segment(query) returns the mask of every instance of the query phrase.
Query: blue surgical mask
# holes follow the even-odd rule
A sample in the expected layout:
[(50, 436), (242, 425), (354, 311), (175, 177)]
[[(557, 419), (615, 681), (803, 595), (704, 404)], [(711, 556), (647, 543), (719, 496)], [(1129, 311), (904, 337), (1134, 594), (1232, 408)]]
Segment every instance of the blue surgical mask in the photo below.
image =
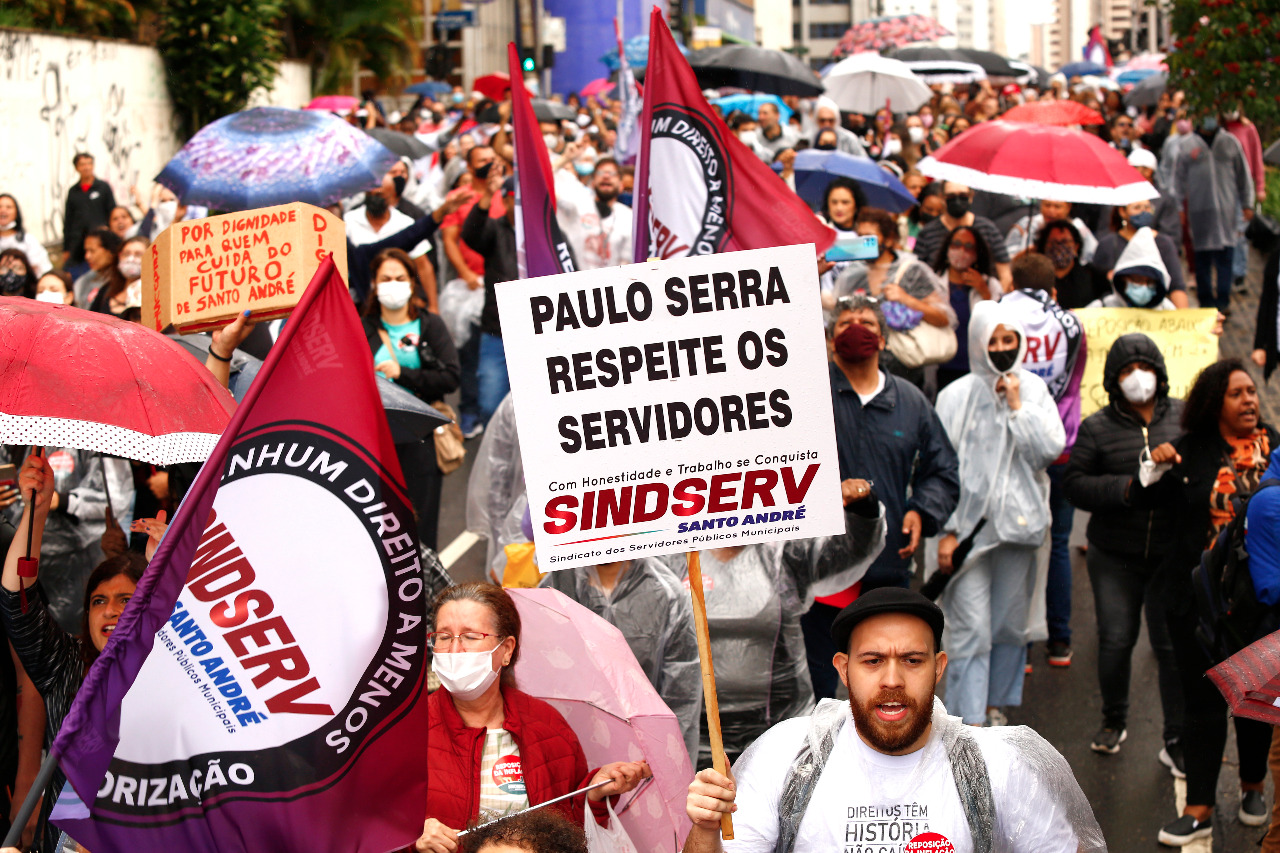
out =
[(1147, 210), (1133, 214), (1128, 217), (1128, 222), (1130, 226), (1136, 229), (1147, 227), (1153, 227), (1155, 222), (1154, 211)]
[(575, 172), (581, 177), (590, 176), (594, 171), (594, 164), (579, 162), (575, 162), (574, 165)]
[(465, 98), (462, 93), (453, 93), (451, 97), (451, 101), (455, 104), (459, 104), (463, 102)]
[(1150, 284), (1140, 284), (1131, 282), (1125, 284), (1125, 297), (1128, 302), (1135, 307), (1149, 307), (1155, 299), (1157, 292), (1155, 286)]
[(1219, 123), (1216, 116), (1207, 116), (1202, 121), (1202, 130), (1207, 133), (1212, 133), (1219, 129)]

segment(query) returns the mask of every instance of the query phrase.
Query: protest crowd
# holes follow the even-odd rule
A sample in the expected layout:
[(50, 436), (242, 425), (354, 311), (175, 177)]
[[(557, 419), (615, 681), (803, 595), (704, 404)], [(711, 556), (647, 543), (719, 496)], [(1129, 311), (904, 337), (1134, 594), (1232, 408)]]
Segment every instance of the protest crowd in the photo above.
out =
[[(852, 111), (832, 98), (705, 91), (701, 117), (740, 169), (736, 199), (762, 208), (806, 203), (835, 244), (812, 259), (822, 310), (845, 532), (827, 537), (707, 548), (700, 567), (718, 698), (718, 734), (732, 769), (715, 769), (686, 556), (681, 553), (541, 572), (531, 542), (542, 517), (529, 499), (508, 365), (527, 356), (505, 343), (497, 293), (522, 276), (516, 95), (452, 89), (395, 111), (370, 92), (342, 121), (404, 137), (420, 154), (395, 158), (376, 186), (328, 206), (345, 225), (348, 292), (361, 320), (369, 371), (457, 422), (395, 448), (434, 600), (420, 633), (431, 654), (427, 796), (416, 851), (575, 850), (616, 851), (617, 808), (682, 765), (684, 832), (667, 849), (901, 851), (924, 831), (944, 833), (957, 851), (1105, 851), (1106, 842), (1067, 761), (1048, 743), (1060, 733), (1017, 725), (1027, 679), (1053, 678), (1073, 665), (1073, 616), (1092, 606), (1097, 620), (1096, 719), (1088, 745), (1098, 761), (1157, 761), (1186, 787), (1181, 813), (1146, 815), (1160, 843), (1175, 848), (1213, 837), (1215, 822), (1256, 826), (1263, 851), (1280, 851), (1280, 813), (1266, 796), (1268, 776), (1280, 781), (1280, 738), (1274, 726), (1236, 714), (1205, 673), (1219, 662), (1199, 632), (1204, 567), (1242, 541), (1259, 626), (1280, 627), (1280, 488), (1280, 435), (1264, 415), (1267, 377), (1277, 366), (1279, 254), (1264, 259), (1244, 234), (1266, 189), (1259, 130), (1231, 103), (1218, 114), (1193, 114), (1173, 87), (1136, 107), (1106, 78), (1054, 76), (1029, 82), (932, 82), (928, 99), (911, 110)], [(0, 656), (0, 791), (13, 817), (173, 517), (200, 472), (199, 462), (163, 466), (64, 447), (0, 446), (3, 571), (0, 612), (12, 654)], [(75, 154), (61, 246), (43, 246), (23, 220), (23, 199), (0, 191), (0, 293), (144, 323), (143, 262), (164, 229), (219, 213), (162, 187), (118, 199), (88, 153)], [(618, 86), (535, 101), (536, 143), (546, 148), (554, 221), (579, 272), (645, 261), (638, 233), (664, 258), (662, 226), (640, 198), (684, 179), (660, 159), (637, 164), (637, 108)], [(628, 753), (594, 767), (584, 752), (587, 737), (516, 677), (543, 643), (511, 589), (550, 588), (614, 625), (678, 729), (679, 762)], [(1150, 184), (1149, 197), (1123, 204), (1011, 196), (932, 176), (927, 159), (1018, 109), (1063, 109), (1069, 104), (1099, 116), (1072, 131), (1116, 151)], [(1101, 308), (1178, 312), (1199, 306), (1218, 313), (1184, 335), (1214, 338), (1212, 357), (1191, 371), (1152, 335), (1113, 328), (1106, 347), (1089, 346), (1085, 319)], [(197, 360), (234, 393), (244, 362), (266, 358), (290, 321), (243, 316), (211, 332)], [(483, 580), (456, 584), (438, 558), (446, 478), (467, 476), (465, 519), (485, 552)], [(55, 853), (62, 833), (49, 818), (67, 777), (55, 773), (18, 849)], [(1164, 743), (1157, 754), (1131, 756), (1126, 742), (1132, 707), (1159, 706)], [(1159, 670), (1157, 696), (1130, 687), (1143, 623)], [(1087, 571), (1093, 601), (1072, 600), (1073, 550)], [(1248, 332), (1248, 361), (1217, 356), (1216, 346)], [(1238, 812), (1216, 810), (1220, 784), (1240, 787)], [(38, 584), (21, 570), (30, 536), (39, 559)], [(585, 787), (591, 790), (515, 819), (496, 820)], [(1257, 317), (1240, 317), (1241, 293), (1257, 297)], [(1231, 727), (1239, 762), (1223, 767)], [(723, 814), (733, 814), (734, 838), (720, 836)], [(862, 170), (822, 167), (838, 155)], [(874, 237), (870, 256), (849, 249)]]

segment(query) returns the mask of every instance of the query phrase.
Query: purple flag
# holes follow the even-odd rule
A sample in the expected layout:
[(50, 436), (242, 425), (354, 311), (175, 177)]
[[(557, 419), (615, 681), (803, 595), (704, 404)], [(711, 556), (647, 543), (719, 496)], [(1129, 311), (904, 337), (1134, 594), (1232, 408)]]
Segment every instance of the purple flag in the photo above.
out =
[(619, 51), (618, 89), (621, 95), (622, 111), (617, 126), (614, 158), (620, 163), (626, 165), (634, 164), (640, 147), (640, 123), (641, 101), (635, 76), (627, 59), (619, 21), (615, 18), (615, 31), (617, 35)]
[[(573, 255), (557, 221), (553, 178), (549, 154), (543, 141), (526, 86), (514, 84), (511, 88), (517, 185), (517, 208), (516, 219), (519, 278), (538, 277), (576, 271)], [(512, 81), (523, 81), (523, 73), (518, 51), (514, 43), (509, 43), (509, 68)]]
[(332, 258), (324, 261), (215, 449), (197, 476), (102, 655), (93, 664), (52, 748), (89, 814), (58, 806), (53, 822), (90, 850), (185, 851), (195, 853), (384, 851), (411, 844), (421, 832), (426, 786), (425, 621), (425, 594), (413, 516), (374, 378), (369, 346)]

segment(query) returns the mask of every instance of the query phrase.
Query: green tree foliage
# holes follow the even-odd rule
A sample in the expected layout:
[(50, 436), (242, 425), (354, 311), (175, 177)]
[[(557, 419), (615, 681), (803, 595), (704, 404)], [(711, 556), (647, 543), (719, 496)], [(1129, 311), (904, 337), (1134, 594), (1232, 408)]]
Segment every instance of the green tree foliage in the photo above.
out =
[(1171, 23), (1175, 41), (1167, 61), (1170, 68), (1170, 85), (1185, 90), (1188, 106), (1197, 114), (1240, 107), (1244, 114), (1261, 127), (1275, 127), (1280, 115), (1280, 9), (1274, 0), (1173, 0)]
[(275, 25), (284, 12), (280, 0), (167, 0), (161, 11), (162, 32), (157, 44), (165, 64), (168, 87), (184, 138), (189, 137), (207, 123), (245, 108), (251, 94), (260, 87), (270, 87), (274, 81), (283, 52), (282, 39)]
[(70, 34), (89, 36), (128, 37), (136, 19), (134, 6), (126, 0), (22, 0), (15, 2), (5, 1), (0, 12), (0, 22), (8, 26), (21, 26)]
[(289, 0), (290, 33), (294, 54), (311, 60), (316, 93), (332, 93), (345, 89), (357, 67), (366, 68), (382, 79), (407, 73), (413, 35), (409, 24), (416, 5), (410, 0)]

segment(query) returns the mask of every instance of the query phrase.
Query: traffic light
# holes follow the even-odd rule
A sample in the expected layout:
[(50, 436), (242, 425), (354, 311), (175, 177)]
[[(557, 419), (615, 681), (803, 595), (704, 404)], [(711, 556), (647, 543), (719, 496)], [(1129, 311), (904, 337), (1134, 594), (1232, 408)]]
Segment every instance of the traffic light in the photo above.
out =
[(555, 53), (552, 45), (543, 45), (540, 60), (537, 49), (530, 47), (523, 47), (519, 48), (522, 70), (526, 73), (535, 73), (541, 70), (553, 68), (555, 63)]
[(525, 72), (530, 73), (536, 71), (536, 62), (532, 56), (525, 56), (522, 61), (522, 68)]

